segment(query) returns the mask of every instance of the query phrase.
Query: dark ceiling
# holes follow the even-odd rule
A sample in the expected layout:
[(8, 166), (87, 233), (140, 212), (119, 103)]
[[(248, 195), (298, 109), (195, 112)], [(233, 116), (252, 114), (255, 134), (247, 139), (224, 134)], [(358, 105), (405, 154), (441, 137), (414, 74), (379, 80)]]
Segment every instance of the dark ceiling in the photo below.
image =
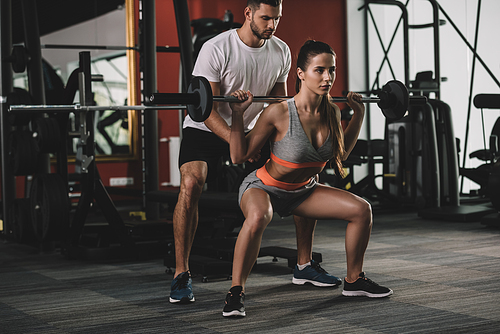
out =
[(125, 0), (31, 0), (12, 0), (12, 27), (13, 43), (20, 43), (24, 41), (23, 12), (22, 3), (35, 3), (37, 8), (40, 36), (42, 36), (97, 17), (114, 10), (124, 5)]

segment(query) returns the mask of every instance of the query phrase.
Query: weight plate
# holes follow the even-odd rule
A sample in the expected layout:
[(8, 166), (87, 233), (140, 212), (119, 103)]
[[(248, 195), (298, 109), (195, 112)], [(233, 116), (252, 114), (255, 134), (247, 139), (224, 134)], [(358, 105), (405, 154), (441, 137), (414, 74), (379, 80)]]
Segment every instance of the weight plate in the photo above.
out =
[(61, 143), (61, 135), (59, 129), (59, 125), (57, 119), (53, 118), (37, 118), (34, 123), (35, 138), (37, 142), (38, 146), (40, 152), (45, 153), (55, 153), (59, 150)]
[(37, 166), (38, 148), (31, 132), (23, 130), (19, 130), (12, 132), (9, 136), (9, 153), (10, 165), (15, 176), (26, 175), (31, 175), (35, 173)]
[(31, 243), (37, 240), (33, 230), (30, 208), (30, 200), (26, 198), (19, 198), (14, 200), (11, 209), (11, 215), (13, 223), (12, 232), (13, 236), (15, 240), (21, 243)]
[(186, 105), (189, 116), (195, 121), (198, 122), (202, 122), (206, 120), (210, 115), (212, 109), (213, 99), (213, 95), (211, 87), (209, 82), (206, 78), (199, 76), (194, 76), (188, 88), (188, 93), (192, 93), (197, 97), (197, 101), (193, 101), (194, 103)]
[(402, 82), (395, 80), (391, 80), (384, 85), (380, 94), (380, 101), (378, 104), (386, 118), (390, 120), (398, 120), (404, 117), (408, 109), (409, 103), (409, 93), (407, 88)]
[(70, 205), (67, 187), (62, 177), (58, 174), (38, 174), (33, 180), (30, 191), (30, 202), (33, 226), (36, 235), (40, 241), (50, 241), (61, 240), (66, 233), (69, 225), (69, 213)]
[(29, 58), (27, 51), (24, 46), (19, 45), (15, 45), (12, 50), (11, 57), (13, 60), (12, 64), (12, 68), (15, 73), (21, 73), (25, 71)]

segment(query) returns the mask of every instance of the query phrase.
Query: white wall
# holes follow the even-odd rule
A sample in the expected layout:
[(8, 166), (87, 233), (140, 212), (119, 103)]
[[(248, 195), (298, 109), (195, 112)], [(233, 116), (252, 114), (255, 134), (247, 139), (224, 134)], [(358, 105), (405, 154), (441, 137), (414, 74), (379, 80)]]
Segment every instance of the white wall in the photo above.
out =
[[(440, 26), (440, 63), (441, 77), (446, 77), (447, 81), (441, 84), (441, 100), (450, 105), (452, 111), (455, 135), (461, 140), (460, 166), (462, 166), (466, 129), (468, 102), (472, 70), (473, 54), (448, 21), (444, 26)], [(500, 80), (500, 21), (500, 0), (484, 0), (481, 5), (479, 33), (477, 52), (498, 80)], [(364, 0), (348, 0), (348, 36), (349, 74), (350, 90), (365, 90), (362, 60), (359, 55), (364, 55), (364, 12), (357, 9), (363, 5)], [(434, 69), (433, 31), (431, 27), (426, 29), (410, 29), (409, 37), (410, 69), (410, 80), (414, 80), (416, 73)], [(478, 0), (438, 0), (440, 5), (470, 43), (474, 46), (474, 41)], [(402, 12), (397, 6), (371, 4), (370, 7), (386, 48)], [(467, 155), (471, 152), (483, 148), (483, 131), (481, 119), (481, 112), (472, 105), (471, 110), (469, 137), (466, 149)], [(424, 24), (432, 22), (432, 6), (429, 0), (409, 0), (408, 8), (409, 24)], [(481, 93), (500, 93), (500, 89), (477, 60), (476, 65), (472, 96)], [(369, 19), (370, 84), (372, 83), (383, 58), (383, 53), (373, 25)], [(391, 64), (398, 80), (404, 81), (403, 38), (401, 24), (389, 54)], [(372, 107), (371, 118), (371, 138), (383, 138), (384, 118)], [(500, 110), (486, 110), (484, 111), (486, 142), (496, 118), (500, 116)], [(380, 74), (381, 84), (393, 78), (386, 64)], [(478, 185), (466, 179), (464, 183), (464, 192), (474, 189), (479, 189)], [(465, 167), (476, 167), (482, 163), (476, 159), (467, 159)], [(440, 12), (440, 19), (447, 19)]]

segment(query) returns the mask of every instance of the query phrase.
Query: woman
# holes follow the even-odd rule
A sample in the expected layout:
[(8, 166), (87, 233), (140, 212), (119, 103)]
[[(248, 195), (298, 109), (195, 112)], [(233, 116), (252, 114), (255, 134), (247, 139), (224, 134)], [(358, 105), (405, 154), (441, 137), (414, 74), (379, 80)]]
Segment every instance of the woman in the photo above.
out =
[(271, 157), (263, 167), (247, 176), (240, 187), (239, 200), (242, 211), (246, 219), (239, 233), (234, 252), (232, 280), (232, 287), (227, 295), (223, 316), (245, 316), (244, 303), (244, 285), (258, 256), (263, 232), (272, 219), (274, 210), (281, 216), (296, 215), (317, 219), (340, 219), (348, 221), (345, 240), (347, 270), (342, 295), (350, 296), (386, 297), (392, 294), (392, 290), (382, 287), (365, 277), (362, 269), (364, 256), (370, 236), (372, 224), (372, 214), (370, 204), (354, 194), (317, 183), (318, 175), (329, 160), (337, 165), (338, 170), (342, 170), (342, 161), (346, 159), (357, 141), (365, 111), (361, 95), (351, 92), (347, 94), (348, 105), (355, 111), (344, 133), (341, 127), (339, 108), (329, 100), (329, 92), (335, 79), (336, 56), (331, 47), (322, 42), (309, 40), (301, 48), (297, 62), (297, 95), (290, 100), (270, 105), (261, 115), (252, 131), (245, 137), (243, 125), (243, 113), (252, 102), (253, 96), (249, 91), (237, 91), (232, 94), (244, 102), (230, 104), (233, 111), (230, 142), (231, 157), (234, 163), (242, 163), (254, 156), (268, 139), (271, 146)]

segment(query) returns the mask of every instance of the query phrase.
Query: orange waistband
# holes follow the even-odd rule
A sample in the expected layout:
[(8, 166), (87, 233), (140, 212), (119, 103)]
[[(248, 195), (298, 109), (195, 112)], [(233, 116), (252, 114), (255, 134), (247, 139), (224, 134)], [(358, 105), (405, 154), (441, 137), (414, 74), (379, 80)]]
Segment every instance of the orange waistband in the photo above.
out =
[(264, 164), (264, 166), (258, 169), (256, 173), (256, 175), (264, 184), (268, 186), (272, 186), (285, 190), (290, 191), (295, 190), (302, 187), (306, 185), (311, 181), (309, 180), (298, 183), (290, 183), (277, 180), (270, 175)]
[(282, 166), (292, 168), (294, 169), (312, 167), (325, 167), (327, 163), (328, 162), (325, 162), (319, 161), (315, 162), (293, 163), (279, 158), (272, 153), (271, 154), (271, 160), (272, 160)]

